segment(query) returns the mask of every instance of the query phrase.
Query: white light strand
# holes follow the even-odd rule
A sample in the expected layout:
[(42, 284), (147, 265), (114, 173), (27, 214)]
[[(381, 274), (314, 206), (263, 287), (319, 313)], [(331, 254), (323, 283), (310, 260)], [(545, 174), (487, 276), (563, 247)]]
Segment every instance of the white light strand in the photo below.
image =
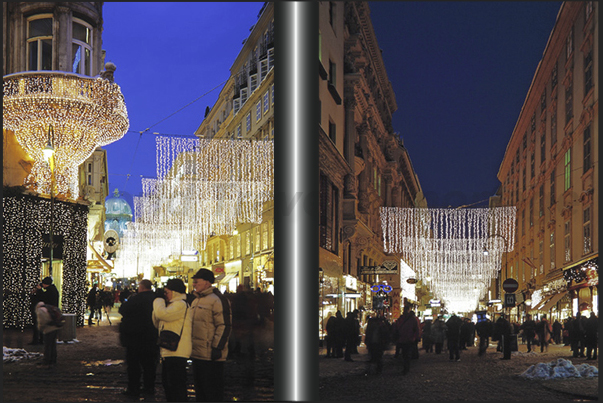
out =
[(447, 209), (407, 208), (381, 208), (381, 219), (385, 252), (402, 254), (403, 258), (416, 273), (420, 280), (430, 278), (430, 287), (434, 295), (446, 303), (448, 308), (456, 312), (466, 312), (475, 309), (479, 300), (484, 297), (491, 280), (497, 277), (501, 267), (502, 254), (511, 251), (514, 244), (515, 222), (516, 207), (495, 208)]

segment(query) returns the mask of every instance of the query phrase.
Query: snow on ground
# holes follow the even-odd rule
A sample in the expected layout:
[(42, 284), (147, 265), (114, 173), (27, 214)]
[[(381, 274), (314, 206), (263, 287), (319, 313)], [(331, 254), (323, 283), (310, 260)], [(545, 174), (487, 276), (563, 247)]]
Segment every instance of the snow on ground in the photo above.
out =
[(559, 358), (548, 363), (539, 363), (531, 366), (524, 372), (520, 376), (527, 379), (546, 379), (591, 377), (598, 376), (598, 368), (585, 363), (576, 366), (569, 360)]
[(33, 359), (38, 358), (43, 356), (43, 353), (33, 352), (29, 352), (23, 349), (15, 348), (11, 348), (3, 347), (3, 363), (16, 362), (25, 359)]

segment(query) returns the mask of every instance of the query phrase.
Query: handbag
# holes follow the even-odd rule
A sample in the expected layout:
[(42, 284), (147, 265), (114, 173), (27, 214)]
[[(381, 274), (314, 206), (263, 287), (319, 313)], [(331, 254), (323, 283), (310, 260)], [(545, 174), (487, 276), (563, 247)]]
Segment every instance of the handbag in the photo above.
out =
[(184, 324), (186, 318), (186, 314), (188, 307), (188, 303), (187, 305), (183, 320), (182, 329), (181, 327), (180, 335), (172, 331), (167, 330), (163, 330), (163, 326), (160, 332), (157, 344), (161, 347), (171, 351), (176, 351), (178, 347), (179, 341), (180, 340)]

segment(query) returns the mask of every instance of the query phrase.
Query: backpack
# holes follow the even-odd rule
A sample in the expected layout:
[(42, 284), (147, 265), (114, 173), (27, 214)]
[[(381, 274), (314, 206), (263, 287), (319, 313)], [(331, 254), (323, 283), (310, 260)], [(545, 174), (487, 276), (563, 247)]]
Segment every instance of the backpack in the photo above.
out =
[(58, 327), (62, 327), (63, 326), (65, 322), (65, 318), (63, 314), (59, 308), (53, 305), (45, 304), (44, 306), (48, 312), (50, 316), (51, 320), (49, 324), (49, 325)]

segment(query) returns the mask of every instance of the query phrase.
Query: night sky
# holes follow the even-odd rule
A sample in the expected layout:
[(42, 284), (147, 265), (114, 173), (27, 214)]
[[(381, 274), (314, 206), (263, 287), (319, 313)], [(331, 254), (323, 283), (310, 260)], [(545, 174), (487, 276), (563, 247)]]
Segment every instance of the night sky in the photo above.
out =
[[(397, 100), (398, 109), (393, 116), (393, 129), (402, 137), (430, 207), (442, 207), (472, 204), (484, 207), (499, 185), (496, 175), (534, 74), (554, 24), (562, 2), (395, 2), (369, 2), (374, 29)], [(257, 18), (263, 3), (151, 3), (105, 2), (103, 9), (103, 48), (106, 52), (106, 60), (116, 64), (115, 79), (124, 94), (130, 120), (130, 131), (120, 140), (107, 146), (110, 194), (118, 187), (128, 200), (142, 192), (140, 176), (155, 177), (155, 133), (192, 136), (203, 120), (205, 108), (214, 104), (224, 83), (229, 77), (229, 70)]]
[(125, 199), (132, 203), (132, 196), (138, 196), (142, 194), (141, 177), (156, 177), (156, 153), (154, 133), (192, 136), (203, 120), (206, 107), (213, 106), (224, 83), (230, 77), (230, 69), (257, 19), (263, 3), (195, 2), (105, 2), (103, 8), (103, 48), (106, 52), (105, 62), (112, 62), (116, 65), (115, 80), (124, 95), (130, 121), (130, 131), (120, 140), (104, 147), (107, 151), (110, 196), (117, 187)]
[(481, 202), (474, 207), (486, 207), (488, 197), (494, 195), (500, 183), (496, 176), (534, 75), (557, 17), (562, 2), (369, 2), (371, 18), (389, 77), (396, 95), (398, 109), (393, 116), (393, 127), (402, 137), (430, 207), (454, 207)]

